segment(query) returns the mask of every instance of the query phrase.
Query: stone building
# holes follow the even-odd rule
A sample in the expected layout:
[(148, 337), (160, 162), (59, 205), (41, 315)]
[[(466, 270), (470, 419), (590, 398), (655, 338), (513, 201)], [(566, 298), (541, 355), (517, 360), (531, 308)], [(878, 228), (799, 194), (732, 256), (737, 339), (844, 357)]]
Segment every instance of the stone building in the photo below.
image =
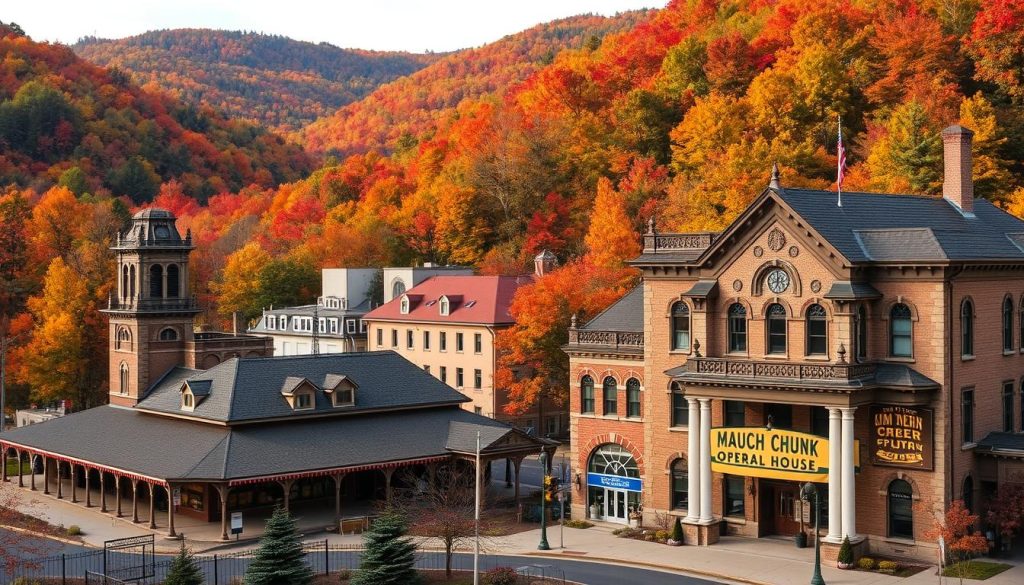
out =
[(820, 493), (827, 555), (848, 535), (859, 553), (934, 558), (934, 544), (923, 537), (952, 499), (964, 499), (976, 512), (1002, 482), (1024, 482), (1024, 283), (1024, 223), (972, 194), (971, 130), (955, 126), (944, 130), (945, 170), (942, 198), (868, 193), (838, 193), (783, 187), (776, 169), (768, 188), (721, 233), (662, 234), (650, 224), (641, 255), (630, 263), (642, 270), (643, 283), (603, 314), (570, 333), (571, 433), (575, 475), (574, 515), (626, 523), (631, 513), (651, 522), (657, 513), (682, 517), (688, 543), (714, 544), (722, 534), (756, 537), (809, 531), (810, 509), (798, 497), (801, 483), (812, 482)]

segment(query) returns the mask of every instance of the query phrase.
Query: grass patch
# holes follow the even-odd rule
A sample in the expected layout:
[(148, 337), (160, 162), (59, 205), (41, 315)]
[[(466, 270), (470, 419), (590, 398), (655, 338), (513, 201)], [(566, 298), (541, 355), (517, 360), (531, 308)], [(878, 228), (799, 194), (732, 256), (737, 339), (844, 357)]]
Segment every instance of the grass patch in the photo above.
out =
[(946, 566), (943, 570), (943, 576), (952, 577), (960, 577), (977, 580), (985, 580), (1006, 570), (1012, 568), (1012, 565), (1002, 563), (987, 561), (974, 560), (970, 561), (963, 561)]
[[(9, 458), (6, 464), (8, 479), (13, 477), (15, 481), (17, 481), (18, 469), (18, 464), (17, 459)], [(22, 467), (24, 475), (31, 475), (32, 471), (31, 464), (27, 461), (23, 461)]]

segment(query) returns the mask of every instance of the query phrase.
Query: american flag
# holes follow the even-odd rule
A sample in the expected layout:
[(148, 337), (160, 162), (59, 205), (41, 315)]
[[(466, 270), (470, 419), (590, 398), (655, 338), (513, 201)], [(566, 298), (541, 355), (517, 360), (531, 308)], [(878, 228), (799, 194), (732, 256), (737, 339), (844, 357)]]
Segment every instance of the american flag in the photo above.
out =
[(842, 137), (841, 118), (839, 120), (837, 155), (837, 180), (838, 206), (841, 207), (841, 200), (842, 186), (845, 174), (846, 164), (846, 155)]

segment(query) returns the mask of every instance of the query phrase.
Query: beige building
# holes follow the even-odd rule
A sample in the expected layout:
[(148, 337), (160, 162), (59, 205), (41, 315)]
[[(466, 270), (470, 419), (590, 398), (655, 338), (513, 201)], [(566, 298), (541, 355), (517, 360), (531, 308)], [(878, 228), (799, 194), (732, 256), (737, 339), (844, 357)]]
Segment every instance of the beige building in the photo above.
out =
[[(498, 356), (495, 346), (496, 334), (514, 324), (509, 309), (514, 293), (520, 286), (532, 282), (532, 276), (462, 276), (435, 276), (406, 291), (363, 317), (368, 329), (367, 350), (393, 350), (472, 400), (463, 407), (478, 414), (510, 422), (544, 435), (557, 436), (567, 432), (567, 416), (564, 409), (550, 404), (519, 415), (506, 415), (507, 395), (493, 384)], [(538, 257), (538, 273), (553, 267), (554, 257), (547, 253)]]

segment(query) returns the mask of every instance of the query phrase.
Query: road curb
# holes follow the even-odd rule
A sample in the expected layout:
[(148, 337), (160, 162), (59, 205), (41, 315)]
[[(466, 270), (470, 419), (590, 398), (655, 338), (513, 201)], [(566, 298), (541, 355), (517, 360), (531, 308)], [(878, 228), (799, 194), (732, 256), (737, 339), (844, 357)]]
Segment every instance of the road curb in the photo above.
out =
[(24, 534), (30, 534), (36, 537), (59, 542), (70, 545), (90, 547), (90, 545), (84, 541), (71, 539), (59, 536), (36, 532), (16, 526), (0, 524), (0, 529), (10, 530), (16, 532)]
[(608, 557), (588, 556), (568, 556), (560, 553), (528, 552), (509, 556), (541, 557), (588, 562), (592, 562), (596, 564), (612, 564), (642, 568), (647, 568), (673, 572), (690, 574), (696, 576), (727, 580), (733, 582), (749, 585), (772, 585), (765, 582), (714, 572), (640, 561), (630, 561)]

